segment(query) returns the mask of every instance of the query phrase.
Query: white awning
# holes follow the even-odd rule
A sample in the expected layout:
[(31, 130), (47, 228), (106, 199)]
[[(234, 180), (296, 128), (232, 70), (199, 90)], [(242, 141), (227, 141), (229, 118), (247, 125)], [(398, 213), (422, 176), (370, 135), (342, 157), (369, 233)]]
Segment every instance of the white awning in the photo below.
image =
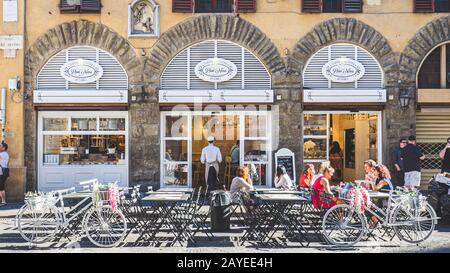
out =
[(78, 104), (105, 103), (105, 104), (112, 103), (128, 103), (128, 91), (126, 90), (60, 90), (34, 90), (33, 102), (36, 104), (69, 103)]
[(170, 104), (177, 103), (274, 103), (274, 94), (273, 90), (159, 90), (159, 102), (162, 104), (166, 103)]
[(357, 102), (360, 103), (384, 103), (387, 101), (386, 94), (386, 90), (383, 89), (363, 90), (358, 89), (354, 90), (343, 90), (333, 89), (319, 90), (316, 89), (312, 90), (304, 90), (303, 93), (304, 103), (351, 103)]

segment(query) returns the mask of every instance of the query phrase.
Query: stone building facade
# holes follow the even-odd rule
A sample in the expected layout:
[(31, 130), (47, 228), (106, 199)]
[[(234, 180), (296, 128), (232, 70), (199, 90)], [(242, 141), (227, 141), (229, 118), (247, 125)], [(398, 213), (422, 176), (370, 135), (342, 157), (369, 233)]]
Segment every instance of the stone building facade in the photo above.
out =
[[(24, 74), (23, 92), (28, 95), (23, 104), (13, 106), (24, 113), (23, 119), (19, 114), (17, 124), (23, 124), (24, 132), (14, 126), (9, 129), (23, 135), (24, 150), (12, 158), (16, 161), (24, 160), (24, 175), (16, 185), (26, 183), (26, 190), (36, 190), (38, 182), (38, 171), (37, 108), (33, 100), (33, 92), (36, 88), (36, 77), (50, 58), (59, 52), (74, 46), (88, 46), (98, 48), (111, 54), (123, 67), (128, 75), (129, 151), (129, 184), (146, 183), (160, 187), (161, 108), (159, 102), (160, 78), (165, 68), (176, 55), (189, 46), (208, 40), (223, 40), (235, 43), (247, 49), (257, 57), (270, 73), (275, 100), (273, 106), (279, 108), (280, 147), (287, 147), (295, 153), (297, 171), (303, 169), (303, 127), (304, 105), (302, 74), (308, 62), (319, 49), (338, 43), (348, 43), (359, 47), (373, 55), (382, 68), (387, 99), (382, 108), (382, 161), (390, 167), (392, 150), (400, 137), (415, 133), (416, 107), (416, 76), (422, 62), (435, 46), (450, 40), (449, 17), (441, 13), (413, 13), (413, 2), (405, 4), (395, 0), (383, 0), (378, 4), (364, 0), (363, 13), (322, 13), (314, 14), (301, 12), (301, 1), (257, 1), (256, 13), (231, 13), (209, 14), (172, 13), (171, 1), (157, 1), (159, 6), (160, 36), (134, 37), (128, 35), (128, 6), (134, 1), (122, 0), (103, 0), (101, 14), (60, 14), (58, 7), (59, 0), (39, 1), (28, 1), (26, 6), (19, 0), (19, 8), (24, 10), (26, 32), (18, 32), (26, 37), (23, 65), (16, 69), (18, 75)], [(413, 96), (410, 108), (402, 109), (399, 103), (400, 92), (408, 89)], [(103, 106), (94, 104), (88, 106), (64, 105), (72, 109), (95, 110)], [(346, 109), (342, 104), (333, 108), (339, 110)], [(363, 109), (373, 110), (370, 105)], [(398, 24), (390, 24), (394, 21), (402, 22)], [(6, 81), (1, 75), (0, 82)]]

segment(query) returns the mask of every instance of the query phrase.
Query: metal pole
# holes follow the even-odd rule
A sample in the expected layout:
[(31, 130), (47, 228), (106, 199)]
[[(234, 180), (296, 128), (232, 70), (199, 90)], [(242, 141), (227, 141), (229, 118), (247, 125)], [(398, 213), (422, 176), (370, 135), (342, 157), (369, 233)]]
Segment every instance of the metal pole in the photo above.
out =
[(5, 133), (6, 115), (6, 88), (2, 88), (1, 97), (1, 118), (0, 116), (1, 124), (1, 135), (2, 143), (4, 143), (5, 139)]

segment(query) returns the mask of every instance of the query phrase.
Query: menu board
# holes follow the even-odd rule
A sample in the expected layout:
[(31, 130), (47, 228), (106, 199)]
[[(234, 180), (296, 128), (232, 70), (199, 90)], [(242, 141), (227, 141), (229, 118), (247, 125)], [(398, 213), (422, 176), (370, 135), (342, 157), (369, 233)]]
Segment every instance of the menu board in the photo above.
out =
[(291, 150), (283, 148), (278, 151), (275, 155), (275, 159), (276, 165), (275, 167), (282, 166), (284, 166), (289, 176), (295, 185), (296, 181), (295, 162), (295, 156), (293, 152)]

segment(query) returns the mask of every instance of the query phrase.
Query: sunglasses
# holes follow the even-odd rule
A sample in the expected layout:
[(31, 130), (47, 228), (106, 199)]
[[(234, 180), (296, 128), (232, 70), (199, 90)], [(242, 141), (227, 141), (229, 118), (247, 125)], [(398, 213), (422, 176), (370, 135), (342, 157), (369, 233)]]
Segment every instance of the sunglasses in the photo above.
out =
[[(407, 142), (401, 142), (401, 144), (407, 144)], [(449, 143), (450, 143), (450, 142), (449, 141)]]

